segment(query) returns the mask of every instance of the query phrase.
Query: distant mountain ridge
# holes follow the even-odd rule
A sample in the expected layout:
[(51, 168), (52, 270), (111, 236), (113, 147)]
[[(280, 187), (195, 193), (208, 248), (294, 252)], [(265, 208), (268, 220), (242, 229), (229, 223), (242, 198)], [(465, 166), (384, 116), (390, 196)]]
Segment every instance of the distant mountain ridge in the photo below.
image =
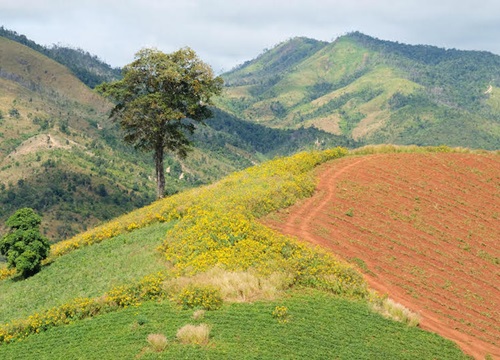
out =
[(362, 143), (383, 143), (462, 146), (475, 148), (500, 149), (500, 56), (487, 52), (446, 49), (425, 45), (409, 45), (380, 40), (360, 33), (354, 32), (327, 43), (305, 38), (295, 38), (282, 43), (223, 75), (226, 82), (225, 96), (219, 100), (218, 106), (245, 119), (278, 128), (292, 128), (313, 126), (335, 134), (348, 136)]
[(92, 88), (105, 81), (111, 81), (120, 78), (122, 71), (118, 68), (113, 68), (108, 64), (88, 52), (81, 49), (77, 49), (63, 46), (55, 45), (48, 47), (40, 45), (23, 35), (11, 30), (6, 29), (0, 25), (0, 36), (4, 37), (24, 45), (47, 56), (52, 59), (69, 68), (73, 73), (77, 77), (88, 86)]
[(259, 83), (263, 83), (285, 72), (289, 71), (295, 66), (328, 44), (327, 42), (320, 41), (303, 37), (298, 37), (289, 41), (283, 42), (275, 46), (271, 51), (267, 50), (257, 57), (257, 59), (248, 61), (232, 70), (224, 74), (224, 78), (226, 86), (249, 85)]

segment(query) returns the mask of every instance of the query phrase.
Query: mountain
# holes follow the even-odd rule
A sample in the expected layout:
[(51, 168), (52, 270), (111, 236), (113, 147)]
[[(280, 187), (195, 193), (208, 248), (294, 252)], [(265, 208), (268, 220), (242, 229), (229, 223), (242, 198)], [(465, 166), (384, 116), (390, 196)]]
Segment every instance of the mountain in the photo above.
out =
[(148, 159), (122, 147), (111, 148), (110, 143), (117, 142), (117, 130), (106, 118), (111, 105), (99, 96), (74, 76), (70, 70), (42, 54), (16, 42), (0, 37), (0, 189), (0, 221), (11, 215), (18, 207), (31, 206), (43, 214), (45, 232), (53, 238), (61, 238), (82, 230), (88, 226), (150, 202), (153, 198), (152, 183), (147, 178), (151, 166)]
[(445, 49), (424, 45), (409, 45), (377, 39), (355, 32), (328, 43), (297, 37), (281, 44), (221, 76), (226, 80), (226, 94), (217, 101), (219, 107), (242, 118), (277, 128), (315, 127), (337, 135), (344, 135), (365, 144), (382, 143), (461, 146), (475, 148), (500, 149), (500, 56), (485, 52)]
[(71, 70), (72, 73), (88, 86), (92, 88), (105, 81), (111, 81), (119, 79), (121, 75), (121, 70), (117, 68), (113, 68), (101, 60), (97, 57), (82, 49), (77, 49), (56, 45), (50, 47), (42, 46), (24, 36), (14, 31), (6, 29), (2, 25), (0, 28), (0, 36), (4, 37), (24, 45), (36, 51), (41, 53), (67, 67)]
[[(17, 42), (0, 36), (0, 225), (20, 207), (30, 206), (43, 215), (43, 230), (52, 240), (60, 240), (98, 223), (151, 202), (154, 198), (154, 167), (151, 154), (139, 153), (123, 143), (120, 132), (116, 125), (107, 119), (111, 104), (96, 94), (76, 76), (75, 71), (47, 55), (47, 49), (20, 35), (2, 29)], [(194, 149), (184, 161), (168, 155), (165, 160), (167, 175), (166, 192), (172, 194), (184, 189), (210, 183), (234, 171), (239, 170), (276, 156), (287, 155), (303, 149), (322, 149), (335, 145), (356, 146), (356, 142), (312, 128), (291, 130), (270, 129), (264, 126), (243, 121), (215, 108), (215, 116), (197, 130), (193, 137)], [(85, 52), (68, 50), (70, 55), (62, 58), (78, 58), (74, 61), (90, 71), (96, 68)], [(59, 53), (68, 52), (60, 47)], [(54, 55), (54, 47), (49, 53)]]

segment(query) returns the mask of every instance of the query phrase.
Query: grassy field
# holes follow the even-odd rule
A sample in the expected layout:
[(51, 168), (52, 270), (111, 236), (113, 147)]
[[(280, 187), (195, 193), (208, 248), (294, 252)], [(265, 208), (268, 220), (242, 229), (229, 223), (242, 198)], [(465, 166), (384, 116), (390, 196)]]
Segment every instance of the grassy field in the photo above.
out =
[[(228, 304), (219, 310), (206, 312), (202, 319), (193, 320), (193, 310), (183, 310), (167, 302), (152, 302), (63, 327), (53, 329), (20, 342), (0, 347), (0, 358), (5, 359), (175, 359), (440, 359), (467, 359), (454, 344), (433, 334), (385, 319), (369, 310), (365, 302), (352, 302), (334, 297), (321, 292), (294, 292), (279, 301), (248, 304)], [(176, 338), (177, 330), (187, 324), (196, 324), (206, 323), (211, 327), (209, 343), (205, 346), (181, 344)], [(164, 334), (167, 339), (167, 348), (162, 352), (155, 352), (146, 340), (149, 334)], [(283, 324), (271, 315), (277, 306), (286, 307), (290, 320)]]
[(165, 263), (162, 259), (161, 255), (156, 249), (164, 240), (166, 231), (171, 227), (172, 223), (159, 223), (146, 228), (137, 230), (126, 235), (121, 235), (107, 241), (75, 251), (60, 258), (38, 274), (24, 281), (6, 280), (0, 282), (0, 322), (4, 323), (19, 318), (25, 317), (35, 312), (65, 303), (73, 298), (82, 297), (92, 297), (101, 295), (115, 286), (136, 281), (145, 276), (165, 268)]

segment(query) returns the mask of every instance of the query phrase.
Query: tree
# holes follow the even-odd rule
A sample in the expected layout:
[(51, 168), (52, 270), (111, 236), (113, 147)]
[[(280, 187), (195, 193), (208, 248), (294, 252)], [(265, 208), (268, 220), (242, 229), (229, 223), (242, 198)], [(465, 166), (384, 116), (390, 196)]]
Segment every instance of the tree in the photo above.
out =
[(169, 151), (182, 158), (186, 156), (191, 144), (188, 135), (194, 132), (196, 123), (201, 123), (212, 115), (208, 105), (212, 105), (211, 96), (221, 94), (223, 81), (220, 77), (215, 77), (210, 66), (201, 61), (192, 49), (184, 48), (169, 54), (153, 49), (145, 48), (137, 53), (133, 62), (122, 69), (123, 79), (118, 81), (99, 85), (96, 90), (116, 103), (109, 117), (118, 122), (124, 132), (124, 140), (140, 150), (153, 152), (156, 167), (157, 189), (157, 198), (163, 198), (165, 189), (164, 151)]
[(40, 271), (42, 260), (47, 257), (50, 249), (50, 245), (47, 238), (42, 235), (39, 230), (39, 226), (41, 223), (41, 217), (35, 213), (33, 209), (29, 208), (22, 208), (17, 211), (7, 220), (6, 224), (10, 229), (8, 233), (0, 239), (0, 253), (7, 257), (8, 264), (9, 268), (15, 268), (22, 277), (26, 278)]

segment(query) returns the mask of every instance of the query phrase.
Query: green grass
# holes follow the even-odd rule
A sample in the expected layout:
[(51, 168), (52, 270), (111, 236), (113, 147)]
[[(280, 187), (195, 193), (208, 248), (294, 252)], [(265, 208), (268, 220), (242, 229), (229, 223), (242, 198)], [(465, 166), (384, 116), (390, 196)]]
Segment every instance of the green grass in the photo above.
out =
[[(63, 327), (55, 328), (17, 343), (0, 346), (0, 359), (129, 359), (186, 359), (406, 359), (468, 359), (452, 342), (433, 334), (388, 320), (370, 311), (365, 302), (350, 302), (316, 291), (292, 293), (288, 298), (272, 302), (259, 302), (252, 304), (230, 304), (217, 311), (206, 312), (203, 319), (192, 320), (193, 310), (182, 310), (166, 302), (158, 303), (150, 302), (136, 308), (129, 308), (119, 312), (107, 314), (87, 321), (82, 321)], [(210, 344), (206, 347), (182, 345), (175, 340), (176, 331), (183, 325), (205, 323), (212, 327)], [(153, 333), (164, 334), (168, 340), (167, 349), (161, 353), (152, 352), (146, 340), (147, 336)], [(290, 322), (280, 323), (271, 315), (276, 306), (286, 306), (290, 315)]]
[(6, 280), (0, 282), (0, 322), (4, 323), (14, 319), (25, 317), (41, 310), (57, 306), (77, 297), (93, 297), (101, 295), (113, 287), (123, 284), (137, 281), (146, 275), (156, 272), (165, 268), (165, 263), (162, 259), (161, 255), (156, 249), (164, 240), (166, 231), (171, 227), (172, 223), (160, 223), (123, 235), (118, 236), (105, 242), (81, 249), (59, 258), (50, 265), (45, 267), (40, 273), (24, 281)]

